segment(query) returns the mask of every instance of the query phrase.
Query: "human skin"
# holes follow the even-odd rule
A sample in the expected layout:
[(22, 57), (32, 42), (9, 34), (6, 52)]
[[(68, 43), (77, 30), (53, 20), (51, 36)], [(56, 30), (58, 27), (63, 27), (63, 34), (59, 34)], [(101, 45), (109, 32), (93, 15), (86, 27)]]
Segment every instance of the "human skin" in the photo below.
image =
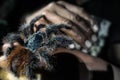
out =
[[(68, 3), (63, 1), (60, 1), (56, 2), (52, 2), (47, 5), (41, 9), (38, 10), (30, 15), (29, 15), (25, 18), (26, 22), (25, 24), (28, 25), (30, 24), (31, 20), (38, 16), (43, 15), (45, 16), (47, 20), (46, 19), (47, 23), (45, 24), (66, 24), (72, 27), (72, 31), (74, 32), (70, 32), (66, 30), (62, 30), (65, 31), (67, 32), (67, 34), (72, 33), (75, 35), (78, 35), (75, 37), (78, 37), (78, 40), (76, 41), (79, 41), (80, 45), (88, 47), (86, 44), (86, 40), (87, 41), (91, 44), (95, 41), (92, 40), (92, 36), (95, 35), (98, 30), (98, 28), (96, 24), (96, 21), (82, 8)], [(36, 30), (37, 32), (36, 27), (42, 23), (46, 23), (45, 22), (43, 19), (41, 23), (41, 20), (39, 20), (35, 22), (33, 29), (36, 33)], [(42, 28), (43, 31), (46, 29)]]

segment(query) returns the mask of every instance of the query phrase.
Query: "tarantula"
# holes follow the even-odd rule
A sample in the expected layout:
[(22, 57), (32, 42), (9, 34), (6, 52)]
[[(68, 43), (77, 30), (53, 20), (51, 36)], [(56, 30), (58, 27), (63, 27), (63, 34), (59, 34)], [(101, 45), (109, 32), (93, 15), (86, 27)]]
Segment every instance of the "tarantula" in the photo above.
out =
[[(76, 45), (78, 40), (74, 37), (73, 36), (75, 35), (72, 31), (70, 26), (63, 24), (49, 24), (43, 20), (43, 23), (41, 20), (40, 24), (36, 25), (35, 22), (38, 20), (43, 19), (41, 18), (45, 19), (45, 17), (43, 15), (32, 20), (29, 25), (22, 25), (19, 30), (20, 32), (19, 34), (13, 33), (8, 34), (7, 36), (3, 38), (3, 49), (2, 49), (7, 61), (5, 62), (7, 63), (6, 68), (12, 72), (17, 76), (19, 77), (24, 76), (28, 77), (29, 80), (33, 79), (35, 74), (42, 71), (47, 70), (53, 70), (54, 66), (54, 59), (51, 55), (54, 50), (58, 47), (70, 48), (71, 49), (75, 48)], [(70, 46), (72, 43), (72, 47)], [(77, 41), (74, 41), (75, 40)]]

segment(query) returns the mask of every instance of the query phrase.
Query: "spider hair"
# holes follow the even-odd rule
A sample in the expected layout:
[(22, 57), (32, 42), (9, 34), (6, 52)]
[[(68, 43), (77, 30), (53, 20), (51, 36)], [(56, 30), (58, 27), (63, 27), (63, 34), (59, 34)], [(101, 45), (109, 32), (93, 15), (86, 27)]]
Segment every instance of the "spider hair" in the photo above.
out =
[[(19, 78), (19, 77), (24, 76), (28, 78), (28, 80), (32, 80), (36, 75), (37, 74), (39, 74), (48, 70), (52, 70), (50, 62), (51, 57), (47, 54), (46, 53), (43, 57), (40, 53), (35, 52), (37, 53), (32, 53), (30, 50), (25, 47), (18, 45), (19, 46), (14, 46), (9, 52), (8, 56), (7, 57), (7, 62), (6, 69), (7, 67), (8, 71), (11, 71), (15, 76)], [(39, 50), (40, 52), (42, 51), (40, 50)]]
[(36, 17), (35, 18), (31, 20), (29, 24), (24, 24), (20, 26), (19, 31), (21, 34), (24, 40), (25, 39), (26, 39), (35, 32), (33, 30), (34, 23), (38, 20), (43, 17), (44, 18), (46, 17), (44, 16), (38, 16)]
[(8, 43), (18, 42), (19, 44), (24, 45), (24, 42), (20, 35), (21, 34), (13, 33), (8, 33), (2, 40), (3, 44)]

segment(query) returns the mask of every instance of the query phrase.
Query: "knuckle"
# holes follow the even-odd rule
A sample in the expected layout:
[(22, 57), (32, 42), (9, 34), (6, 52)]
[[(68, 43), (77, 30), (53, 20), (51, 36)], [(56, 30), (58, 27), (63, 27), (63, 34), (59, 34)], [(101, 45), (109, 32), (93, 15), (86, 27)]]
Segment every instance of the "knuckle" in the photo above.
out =
[(87, 40), (87, 39), (85, 35), (81, 34), (82, 40), (83, 42)]
[(43, 10), (41, 14), (46, 16), (49, 11), (48, 10), (44, 10), (44, 12)]
[(80, 14), (84, 14), (85, 12), (84, 8), (79, 7), (76, 9)]
[(50, 2), (52, 3), (49, 3), (47, 7), (50, 8), (52, 8), (56, 6), (56, 3), (54, 2)]
[(71, 16), (71, 20), (75, 21), (79, 21), (79, 19), (80, 19), (78, 15), (73, 15), (75, 16)]
[(88, 28), (86, 32), (90, 35), (94, 34), (93, 33), (92, 29), (90, 28)]
[(64, 19), (62, 23), (66, 24), (67, 25), (72, 25), (72, 22), (69, 20), (65, 19), (65, 21)]
[[(84, 41), (88, 40), (87, 39), (85, 35), (86, 34), (84, 34), (81, 32), (76, 33), (80, 36), (80, 40), (83, 44), (84, 42)], [(76, 38), (77, 38), (77, 37), (76, 36)], [(79, 38), (79, 37), (78, 36), (78, 38)]]

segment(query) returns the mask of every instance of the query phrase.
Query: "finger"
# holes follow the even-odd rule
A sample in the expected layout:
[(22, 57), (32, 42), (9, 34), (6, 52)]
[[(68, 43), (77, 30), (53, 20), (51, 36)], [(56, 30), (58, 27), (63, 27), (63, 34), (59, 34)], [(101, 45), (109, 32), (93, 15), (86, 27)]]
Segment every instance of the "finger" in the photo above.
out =
[(43, 17), (42, 17), (34, 23), (34, 28), (33, 26), (34, 32), (36, 32), (40, 30), (43, 32), (45, 32), (45, 27), (47, 27), (50, 23), (51, 25), (51, 22), (47, 20), (45, 16)]
[(34, 23), (34, 26), (40, 26), (38, 25), (43, 24), (47, 25), (51, 24), (51, 22), (47, 20), (45, 16), (42, 17)]
[[(77, 43), (79, 43), (82, 47), (87, 48), (91, 47), (90, 43), (88, 43), (88, 40), (86, 40), (86, 37), (81, 33), (79, 35), (75, 33), (74, 31), (66, 29), (63, 28), (61, 29), (63, 32), (70, 36), (73, 40), (75, 40)], [(87, 45), (86, 42), (87, 42)], [(89, 44), (89, 45), (88, 45)]]
[(41, 14), (44, 15), (45, 15), (47, 19), (51, 22), (55, 24), (59, 24), (65, 22), (66, 20), (66, 19), (61, 17), (54, 13), (50, 11), (46, 11)]
[(60, 2), (56, 2), (61, 5), (62, 5), (67, 9), (72, 12), (79, 15), (80, 16), (84, 19), (88, 21), (89, 21), (92, 26), (96, 23), (95, 22), (89, 14), (86, 14), (88, 13), (84, 11), (83, 8), (81, 8), (77, 6), (73, 5), (63, 1), (58, 1)]
[[(55, 12), (58, 15), (74, 22), (74, 23), (78, 25), (79, 29), (81, 29), (83, 33), (84, 32), (88, 38), (91, 35), (92, 31), (91, 28), (86, 25), (86, 23), (88, 23), (88, 22), (86, 22), (86, 20), (84, 20), (82, 18), (81, 19), (79, 15), (77, 15), (60, 6), (61, 6), (55, 3), (53, 3), (48, 7), (51, 8), (53, 12)], [(86, 22), (86, 23), (85, 22)]]
[(47, 19), (48, 20), (53, 24), (65, 24), (73, 27), (72, 28), (72, 29), (78, 32), (78, 30), (75, 26), (74, 28), (75, 24), (69, 20), (62, 17), (54, 13), (49, 11), (46, 11), (41, 14), (44, 15), (45, 15)]
[(26, 24), (29, 24), (31, 21), (32, 20), (36, 17), (42, 15), (42, 12), (47, 11), (45, 10), (49, 7), (47, 6), (43, 8), (36, 11), (31, 14), (26, 15), (25, 22), (26, 20)]

